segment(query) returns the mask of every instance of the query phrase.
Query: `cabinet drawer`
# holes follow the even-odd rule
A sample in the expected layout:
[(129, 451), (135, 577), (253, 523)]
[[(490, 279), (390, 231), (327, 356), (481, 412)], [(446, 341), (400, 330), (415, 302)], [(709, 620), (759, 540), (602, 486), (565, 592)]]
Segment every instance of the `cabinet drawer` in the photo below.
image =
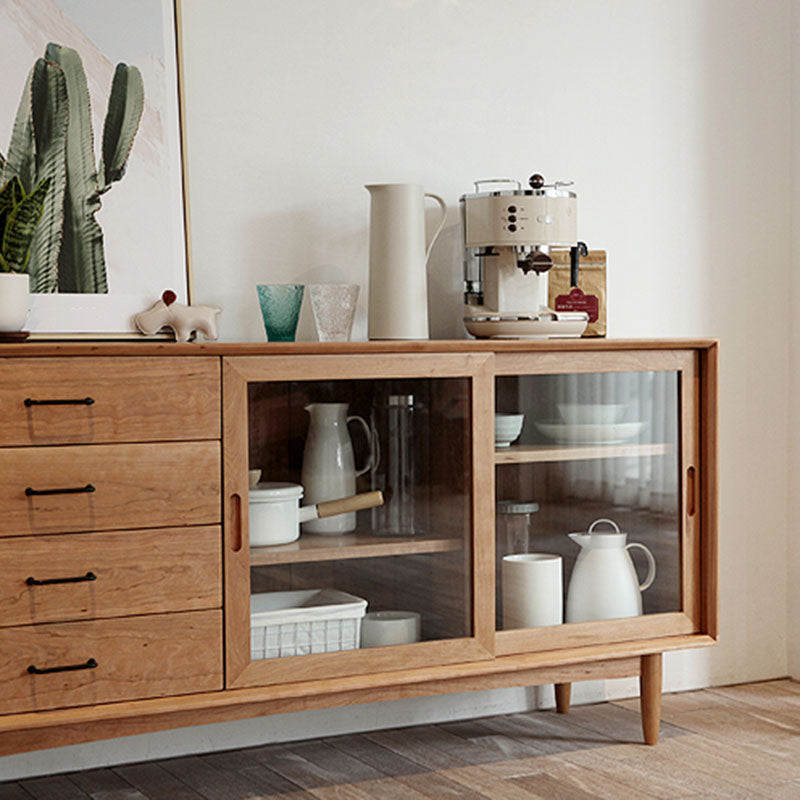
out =
[(0, 446), (184, 440), (218, 438), (220, 429), (219, 359), (207, 357), (77, 357), (73, 358), (0, 358), (0, 407), (2, 411)]
[(76, 446), (0, 449), (0, 535), (14, 535), (136, 528), (149, 528), (220, 523), (220, 447), (218, 442), (183, 442), (178, 443)]
[[(0, 633), (0, 714), (66, 707), (215, 690), (222, 688), (222, 611), (214, 610), (84, 622), (61, 623), (2, 629)], [(31, 674), (31, 669), (42, 670), (44, 674)]]
[(0, 541), (0, 564), (4, 564), (0, 592), (0, 627), (49, 622), (104, 618), (221, 607), (221, 532), (219, 526), (10, 538)]

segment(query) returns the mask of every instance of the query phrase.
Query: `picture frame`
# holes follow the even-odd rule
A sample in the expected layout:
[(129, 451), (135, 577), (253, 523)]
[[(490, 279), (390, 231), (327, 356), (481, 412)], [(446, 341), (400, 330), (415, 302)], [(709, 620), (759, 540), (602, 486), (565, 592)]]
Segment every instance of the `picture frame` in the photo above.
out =
[[(4, 31), (4, 47), (0, 54), (4, 80), (0, 90), (0, 109), (13, 109), (13, 120), (0, 118), (0, 152), (8, 159), (0, 177), (7, 181), (24, 102), (31, 106), (33, 68), (62, 73), (67, 99), (73, 102), (64, 130), (70, 149), (65, 148), (67, 172), (80, 160), (94, 166), (96, 183), (75, 167), (63, 190), (61, 240), (58, 264), (35, 260), (37, 237), (54, 237), (51, 222), (38, 224), (32, 250), (30, 308), (26, 327), (32, 338), (61, 339), (141, 338), (132, 319), (171, 289), (180, 303), (191, 303), (191, 274), (185, 154), (179, 0), (43, 0), (34, 4), (23, 0), (8, 0), (0, 10), (0, 26)], [(82, 116), (92, 139), (92, 147), (72, 135), (72, 118)], [(81, 67), (89, 99), (88, 114), (81, 103)], [(49, 129), (57, 129), (57, 110), (50, 112)], [(58, 93), (57, 77), (46, 87), (51, 95)], [(46, 143), (35, 161), (46, 161)], [(27, 177), (35, 185), (38, 174)], [(83, 144), (81, 157), (74, 155)], [(141, 84), (138, 101), (136, 82)]]

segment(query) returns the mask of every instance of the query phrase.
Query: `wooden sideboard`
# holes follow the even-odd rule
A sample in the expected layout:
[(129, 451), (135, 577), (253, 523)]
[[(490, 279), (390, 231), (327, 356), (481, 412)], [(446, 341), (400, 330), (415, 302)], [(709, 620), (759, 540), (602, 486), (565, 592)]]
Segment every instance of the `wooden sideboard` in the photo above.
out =
[[(500, 687), (555, 683), (558, 711), (567, 712), (572, 681), (640, 676), (644, 738), (651, 745), (658, 737), (663, 652), (714, 644), (717, 634), (717, 343), (709, 340), (552, 340), (257, 344), (95, 343), (30, 343), (0, 346), (0, 495), (4, 512), (0, 520), (0, 755), (159, 730), (291, 711)], [(359, 512), (357, 530), (340, 537), (302, 535), (293, 545), (253, 548), (248, 545), (248, 468), (258, 467), (268, 479), (299, 481), (307, 403), (346, 399), (354, 412), (367, 417), (381, 392), (414, 392), (425, 411), (426, 478), (418, 480), (430, 530), (419, 536), (374, 536), (368, 511)], [(501, 557), (511, 550), (495, 531), (495, 502), (509, 500), (537, 501), (528, 550), (549, 549), (564, 555), (565, 587), (577, 553), (565, 533), (583, 529), (596, 517), (616, 517), (634, 540), (646, 540), (658, 563), (658, 578), (639, 616), (507, 630), (502, 617)], [(252, 592), (336, 587), (368, 599), (372, 609), (414, 608), (422, 617), (422, 640), (412, 644), (256, 660), (251, 654), (250, 605)], [(585, 404), (622, 404), (634, 421), (576, 426), (552, 420), (560, 399)], [(494, 411), (526, 413), (522, 440), (509, 448), (494, 448)]]

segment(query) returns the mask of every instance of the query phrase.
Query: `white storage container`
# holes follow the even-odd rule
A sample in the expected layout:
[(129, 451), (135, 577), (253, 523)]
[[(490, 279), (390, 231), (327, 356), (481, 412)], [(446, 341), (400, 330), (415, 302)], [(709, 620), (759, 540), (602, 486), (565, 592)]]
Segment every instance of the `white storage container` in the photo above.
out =
[(359, 648), (361, 621), (366, 611), (367, 601), (349, 594), (331, 589), (306, 590), (264, 593), (251, 595), (251, 658), (254, 660), (339, 651)]

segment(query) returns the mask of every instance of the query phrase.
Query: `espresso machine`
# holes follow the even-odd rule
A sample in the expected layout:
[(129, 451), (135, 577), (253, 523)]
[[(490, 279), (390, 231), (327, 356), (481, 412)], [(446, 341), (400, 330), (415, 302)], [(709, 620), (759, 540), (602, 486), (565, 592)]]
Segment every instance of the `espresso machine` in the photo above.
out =
[[(523, 189), (519, 181), (508, 179), (492, 179), (475, 182), (475, 193), (463, 195), (460, 200), (464, 236), (465, 326), (469, 333), (479, 338), (524, 338), (579, 337), (587, 327), (588, 314), (584, 312), (556, 312), (548, 307), (548, 272), (552, 267), (551, 248), (569, 249), (571, 256), (571, 285), (577, 285), (577, 273), (580, 255), (587, 255), (586, 245), (577, 240), (577, 195), (567, 188), (572, 182), (546, 183), (542, 175), (534, 174), (529, 180), (529, 188)], [(481, 184), (512, 184), (516, 188), (481, 192)]]

